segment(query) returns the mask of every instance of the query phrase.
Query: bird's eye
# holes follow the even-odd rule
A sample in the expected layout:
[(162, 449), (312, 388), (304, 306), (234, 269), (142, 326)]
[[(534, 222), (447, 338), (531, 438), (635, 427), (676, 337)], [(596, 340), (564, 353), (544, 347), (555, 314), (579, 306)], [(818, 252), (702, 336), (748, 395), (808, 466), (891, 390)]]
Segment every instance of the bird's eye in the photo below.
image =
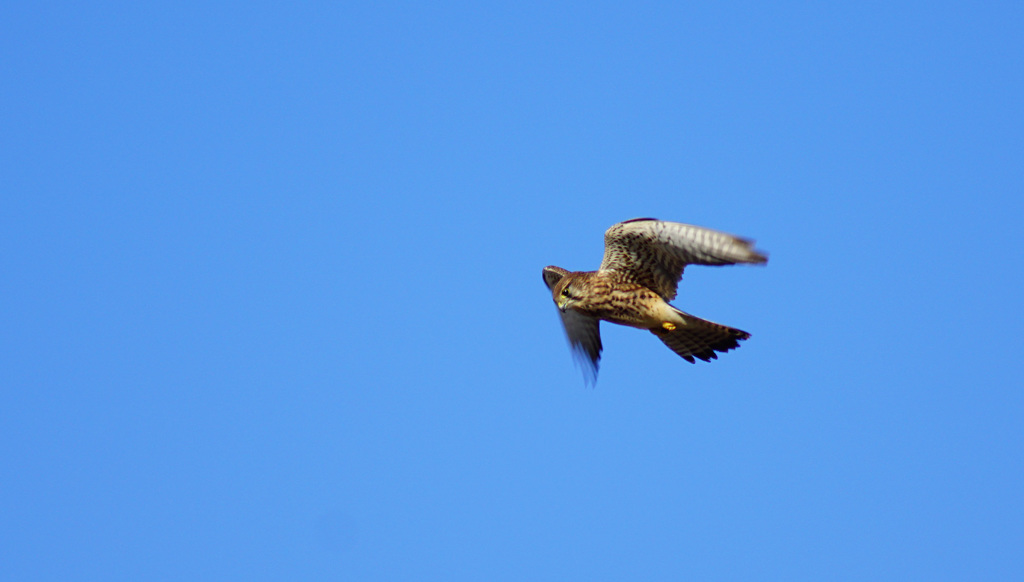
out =
[(570, 293), (568, 287), (567, 287), (562, 290), (561, 295), (565, 297), (569, 297)]

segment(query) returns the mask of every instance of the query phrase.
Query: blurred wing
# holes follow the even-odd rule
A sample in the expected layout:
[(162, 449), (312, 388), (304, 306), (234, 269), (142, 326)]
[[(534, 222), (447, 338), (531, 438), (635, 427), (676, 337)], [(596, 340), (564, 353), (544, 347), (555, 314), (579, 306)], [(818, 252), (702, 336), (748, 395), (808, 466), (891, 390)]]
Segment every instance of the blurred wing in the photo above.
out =
[(564, 328), (572, 350), (574, 358), (579, 365), (587, 382), (592, 385), (596, 382), (600, 356), (602, 349), (599, 327), (599, 319), (582, 314), (571, 309), (560, 314)]
[(635, 281), (657, 292), (668, 302), (676, 296), (676, 289), (686, 264), (709, 265), (726, 265), (740, 263), (762, 264), (767, 262), (767, 257), (753, 248), (753, 241), (717, 231), (696, 226), (646, 218), (627, 221), (611, 226), (605, 233), (605, 253), (600, 269), (616, 271), (625, 274)]

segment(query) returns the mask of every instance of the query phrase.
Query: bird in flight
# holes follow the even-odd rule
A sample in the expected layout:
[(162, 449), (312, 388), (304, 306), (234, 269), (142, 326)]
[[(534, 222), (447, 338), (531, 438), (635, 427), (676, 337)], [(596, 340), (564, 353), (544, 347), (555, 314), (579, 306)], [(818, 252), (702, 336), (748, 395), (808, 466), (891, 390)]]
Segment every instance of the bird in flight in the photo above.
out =
[(587, 381), (593, 385), (596, 380), (602, 348), (599, 326), (601, 320), (651, 331), (674, 352), (688, 361), (717, 359), (716, 351), (723, 352), (739, 347), (738, 342), (750, 338), (750, 333), (699, 318), (679, 310), (668, 303), (676, 297), (678, 284), (687, 265), (727, 265), (740, 263), (765, 264), (768, 257), (753, 248), (753, 241), (702, 227), (647, 218), (639, 218), (615, 224), (606, 231), (604, 256), (598, 271), (574, 272), (555, 266), (543, 268), (543, 277), (557, 307), (574, 356), (580, 363)]

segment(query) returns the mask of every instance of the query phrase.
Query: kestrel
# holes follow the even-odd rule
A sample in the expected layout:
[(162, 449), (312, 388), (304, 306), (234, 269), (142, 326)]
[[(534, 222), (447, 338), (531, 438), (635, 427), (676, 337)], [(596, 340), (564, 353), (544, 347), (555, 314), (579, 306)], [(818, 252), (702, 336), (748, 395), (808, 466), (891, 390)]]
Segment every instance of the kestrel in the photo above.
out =
[(676, 297), (678, 283), (686, 266), (690, 264), (719, 266), (740, 263), (765, 264), (768, 257), (752, 248), (753, 241), (697, 226), (640, 217), (613, 225), (605, 232), (605, 252), (599, 271), (571, 272), (556, 266), (544, 267), (542, 276), (552, 294), (574, 354), (581, 363), (587, 380), (595, 382), (602, 348), (599, 326), (601, 320), (651, 331), (674, 352), (693, 364), (696, 358), (706, 361), (717, 358), (716, 351), (723, 352), (739, 347), (738, 342), (750, 338), (750, 333), (699, 318), (679, 310), (667, 303)]

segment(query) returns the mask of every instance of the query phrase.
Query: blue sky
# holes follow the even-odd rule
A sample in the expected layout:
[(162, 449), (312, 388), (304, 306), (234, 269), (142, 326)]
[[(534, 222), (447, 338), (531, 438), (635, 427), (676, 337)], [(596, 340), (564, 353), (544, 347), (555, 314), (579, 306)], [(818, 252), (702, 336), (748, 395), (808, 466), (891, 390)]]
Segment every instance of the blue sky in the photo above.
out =
[[(761, 3), (77, 3), (6, 4), (0, 19), (0, 242), (0, 567), (11, 580), (628, 580), (1008, 580), (1024, 578), (1024, 386), (1021, 354), (1024, 191), (1024, 8), (1011, 2)], [(589, 389), (574, 366), (540, 270), (548, 263), (582, 271), (598, 267), (606, 227), (639, 215), (704, 225), (754, 238), (772, 257), (767, 267), (691, 268), (674, 303), (690, 313), (751, 331), (752, 339), (712, 364), (688, 365), (645, 332), (605, 325), (600, 381)]]

